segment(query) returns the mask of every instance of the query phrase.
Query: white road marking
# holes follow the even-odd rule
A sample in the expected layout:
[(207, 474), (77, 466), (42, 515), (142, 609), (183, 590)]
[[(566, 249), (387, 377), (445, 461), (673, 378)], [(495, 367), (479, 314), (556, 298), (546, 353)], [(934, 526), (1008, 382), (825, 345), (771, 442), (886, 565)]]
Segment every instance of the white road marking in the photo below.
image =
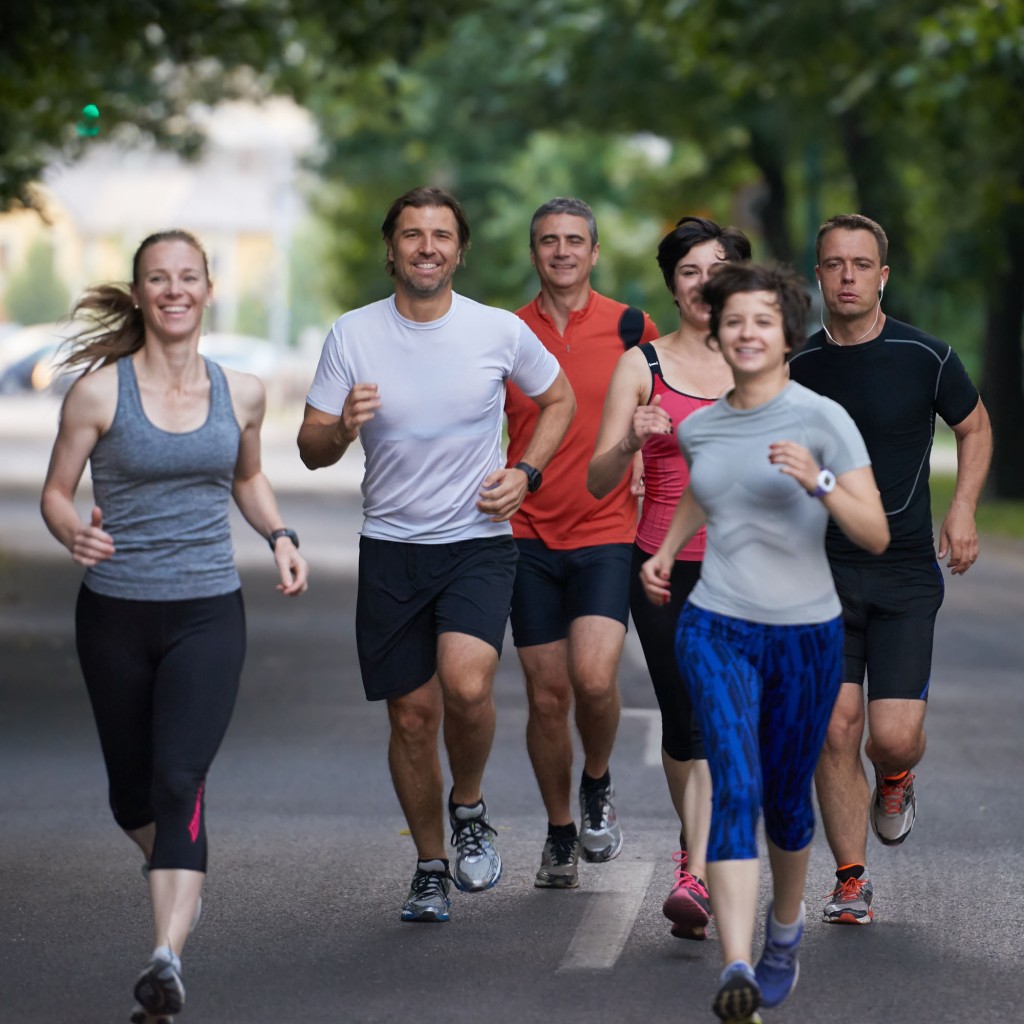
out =
[(608, 970), (614, 966), (629, 936), (654, 871), (653, 863), (615, 862), (599, 865), (587, 871), (586, 880), (588, 905), (558, 971), (577, 970)]
[(660, 711), (656, 709), (624, 708), (620, 711), (622, 717), (646, 720), (648, 725), (644, 748), (644, 764), (649, 767), (662, 765), (662, 732)]

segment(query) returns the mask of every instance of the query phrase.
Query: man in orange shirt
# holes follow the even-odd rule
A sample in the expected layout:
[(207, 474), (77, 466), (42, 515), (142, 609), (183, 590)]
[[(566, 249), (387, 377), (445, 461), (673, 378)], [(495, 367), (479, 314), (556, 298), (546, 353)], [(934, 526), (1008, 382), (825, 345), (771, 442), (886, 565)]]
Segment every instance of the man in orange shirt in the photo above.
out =
[[(517, 312), (559, 362), (575, 391), (578, 410), (564, 441), (543, 475), (521, 460), (537, 414), (532, 403), (511, 383), (506, 398), (509, 435), (508, 464), (527, 474), (529, 494), (511, 522), (519, 553), (511, 616), (513, 636), (524, 672), (529, 706), (527, 747), (548, 816), (548, 833), (535, 883), (538, 887), (571, 888), (578, 886), (578, 857), (598, 863), (617, 857), (622, 845), (609, 767), (620, 711), (617, 671), (626, 632), (631, 551), (637, 523), (637, 503), (628, 475), (600, 502), (591, 497), (585, 484), (611, 375), (625, 348), (659, 337), (656, 327), (643, 312), (600, 295), (591, 289), (590, 276), (599, 254), (597, 227), (591, 207), (577, 198), (554, 198), (540, 207), (531, 219), (531, 261), (540, 279), (540, 295)], [(573, 748), (568, 714), (575, 698), (575, 719), (585, 756), (579, 792), (581, 823), (577, 832), (571, 804)]]

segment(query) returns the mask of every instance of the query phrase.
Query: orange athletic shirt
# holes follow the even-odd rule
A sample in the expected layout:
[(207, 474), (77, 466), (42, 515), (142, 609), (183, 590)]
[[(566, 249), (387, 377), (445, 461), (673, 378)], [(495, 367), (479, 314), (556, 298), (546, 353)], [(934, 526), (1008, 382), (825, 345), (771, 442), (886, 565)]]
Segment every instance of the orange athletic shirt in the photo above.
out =
[[(604, 500), (595, 500), (586, 489), (587, 468), (593, 455), (607, 388), (624, 346), (617, 327), (626, 306), (592, 291), (586, 307), (571, 314), (564, 336), (539, 306), (539, 296), (517, 312), (561, 365), (575, 393), (577, 409), (564, 441), (543, 473), (542, 487), (528, 496), (512, 520), (514, 537), (541, 539), (548, 548), (566, 550), (607, 543), (633, 543), (637, 526), (637, 500), (629, 490), (630, 473)], [(536, 404), (513, 384), (508, 384), (505, 405), (509, 434), (507, 465), (513, 466), (521, 459), (540, 412)], [(645, 313), (643, 341), (655, 340), (660, 333)]]

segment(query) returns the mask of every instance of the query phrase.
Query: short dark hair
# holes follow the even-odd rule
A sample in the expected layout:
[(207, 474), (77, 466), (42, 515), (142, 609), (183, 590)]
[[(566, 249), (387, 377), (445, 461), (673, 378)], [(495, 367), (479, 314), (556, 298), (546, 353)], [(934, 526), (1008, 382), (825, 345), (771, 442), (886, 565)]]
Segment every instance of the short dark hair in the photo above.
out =
[(729, 297), (738, 293), (765, 291), (775, 293), (783, 318), (783, 332), (790, 356), (804, 346), (807, 336), (807, 316), (811, 305), (805, 280), (789, 267), (777, 264), (769, 265), (749, 263), (725, 263), (709, 277), (702, 290), (702, 299), (710, 306), (709, 337), (717, 341), (723, 309)]
[(677, 223), (674, 229), (663, 238), (658, 246), (657, 259), (667, 287), (672, 292), (676, 265), (695, 246), (714, 240), (722, 246), (728, 261), (750, 260), (752, 253), (751, 243), (742, 231), (734, 227), (723, 228), (711, 220), (694, 216), (684, 216)]
[(580, 199), (572, 197), (556, 197), (541, 205), (532, 216), (530, 227), (530, 249), (535, 250), (535, 229), (538, 222), (545, 216), (563, 214), (579, 217), (586, 220), (591, 237), (591, 248), (598, 244), (598, 231), (595, 216), (592, 209), (587, 203)]
[(838, 214), (825, 221), (818, 230), (816, 241), (816, 260), (820, 265), (822, 243), (825, 236), (833, 230), (837, 229), (869, 231), (875, 238), (879, 253), (880, 265), (885, 265), (888, 251), (888, 238), (883, 228), (875, 221), (861, 214)]
[[(447, 207), (452, 211), (457, 223), (460, 253), (464, 254), (470, 246), (470, 228), (465, 214), (459, 202), (445, 188), (422, 186), (411, 190), (394, 200), (387, 212), (381, 227), (382, 239), (390, 246), (398, 218), (403, 210), (408, 207)], [(394, 262), (389, 258), (386, 263), (386, 271), (389, 276), (394, 276)]]

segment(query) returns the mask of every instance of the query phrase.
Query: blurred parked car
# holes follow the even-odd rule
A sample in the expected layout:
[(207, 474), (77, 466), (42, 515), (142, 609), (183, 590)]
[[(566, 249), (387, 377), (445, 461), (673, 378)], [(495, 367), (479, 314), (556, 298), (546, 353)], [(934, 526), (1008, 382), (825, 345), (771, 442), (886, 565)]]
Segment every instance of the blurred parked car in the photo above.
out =
[[(59, 365), (66, 352), (62, 342), (76, 330), (70, 323), (36, 325), (0, 339), (0, 395), (40, 392), (63, 395), (82, 371), (61, 372)], [(277, 348), (266, 339), (248, 335), (213, 331), (200, 339), (200, 352), (225, 367), (254, 374), (268, 384), (272, 383), (282, 369), (283, 357)]]

